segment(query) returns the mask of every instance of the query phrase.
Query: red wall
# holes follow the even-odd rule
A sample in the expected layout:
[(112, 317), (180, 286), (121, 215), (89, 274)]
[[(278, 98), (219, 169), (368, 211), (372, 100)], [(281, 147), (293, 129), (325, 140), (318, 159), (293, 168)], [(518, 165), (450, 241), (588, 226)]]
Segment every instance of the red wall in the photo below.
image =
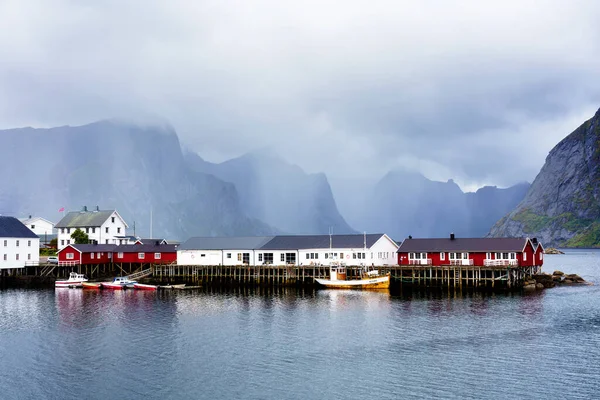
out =
[(140, 259), (137, 252), (124, 252), (122, 258), (119, 258), (118, 251), (113, 254), (113, 262), (118, 263), (144, 263), (161, 264), (165, 264), (172, 263), (177, 261), (177, 252), (161, 252), (161, 259), (154, 259), (154, 252), (144, 252), (144, 258)]
[[(76, 261), (78, 264), (80, 260), (80, 255), (79, 251), (75, 250), (73, 247), (67, 246), (59, 251), (57, 255), (58, 257), (59, 262), (72, 262)], [(73, 254), (73, 258), (71, 259), (67, 259), (67, 255), (68, 253), (72, 253)]]

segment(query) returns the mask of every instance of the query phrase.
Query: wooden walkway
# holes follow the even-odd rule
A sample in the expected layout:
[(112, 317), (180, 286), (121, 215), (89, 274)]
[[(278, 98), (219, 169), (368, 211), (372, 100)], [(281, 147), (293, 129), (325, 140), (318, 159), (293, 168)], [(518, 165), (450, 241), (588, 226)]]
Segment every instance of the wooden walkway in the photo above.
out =
[[(13, 269), (13, 275), (32, 276), (48, 278), (65, 278), (73, 271), (87, 275), (90, 280), (116, 276), (127, 276), (159, 282), (179, 282), (197, 285), (252, 286), (294, 286), (315, 285), (314, 278), (329, 278), (329, 266), (266, 265), (260, 266), (212, 266), (133, 264), (116, 264), (66, 266), (50, 265), (31, 266), (20, 269)], [(424, 287), (485, 288), (519, 288), (527, 277), (541, 272), (541, 267), (497, 266), (459, 266), (451, 265), (439, 267), (427, 266), (394, 266), (374, 267), (391, 274), (393, 285), (410, 285)], [(361, 277), (363, 266), (346, 266), (348, 279)]]

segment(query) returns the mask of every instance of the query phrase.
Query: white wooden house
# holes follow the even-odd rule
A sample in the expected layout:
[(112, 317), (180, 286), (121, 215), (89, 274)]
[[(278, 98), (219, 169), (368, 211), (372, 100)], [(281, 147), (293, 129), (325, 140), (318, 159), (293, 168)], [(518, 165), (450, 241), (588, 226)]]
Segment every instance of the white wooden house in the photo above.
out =
[(58, 232), (58, 249), (61, 249), (73, 242), (71, 235), (78, 228), (87, 234), (91, 243), (97, 242), (99, 244), (119, 244), (119, 237), (125, 236), (128, 226), (124, 220), (116, 210), (100, 210), (97, 206), (94, 210), (89, 211), (86, 206), (80, 211), (73, 211), (66, 214), (55, 226)]
[(27, 265), (35, 265), (39, 263), (39, 237), (20, 221), (16, 217), (0, 216), (0, 269), (4, 269), (21, 268)]
[(178, 265), (223, 265), (227, 266), (242, 265), (256, 265), (257, 260), (255, 252), (274, 237), (192, 237), (177, 247), (177, 261)]

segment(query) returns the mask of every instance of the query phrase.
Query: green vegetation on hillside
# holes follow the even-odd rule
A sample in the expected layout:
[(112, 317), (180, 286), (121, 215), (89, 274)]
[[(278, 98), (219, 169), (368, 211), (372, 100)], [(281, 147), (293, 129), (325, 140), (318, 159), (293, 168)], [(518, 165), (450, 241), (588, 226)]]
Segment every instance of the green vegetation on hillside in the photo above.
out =
[(583, 232), (566, 241), (564, 245), (567, 247), (582, 247), (587, 248), (596, 247), (600, 247), (600, 223), (596, 222), (590, 226)]
[(551, 226), (555, 226), (557, 225), (571, 232), (577, 232), (590, 226), (595, 221), (588, 219), (580, 218), (569, 212), (553, 217), (537, 214), (527, 209), (523, 209), (514, 216), (512, 219), (523, 224), (523, 231), (526, 233), (530, 233), (537, 232)]

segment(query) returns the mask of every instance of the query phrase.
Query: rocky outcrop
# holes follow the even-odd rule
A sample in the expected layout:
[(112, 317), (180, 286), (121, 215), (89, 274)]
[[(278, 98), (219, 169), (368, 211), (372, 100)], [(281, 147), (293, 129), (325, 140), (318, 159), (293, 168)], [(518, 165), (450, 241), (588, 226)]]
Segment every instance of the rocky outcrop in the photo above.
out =
[(587, 282), (577, 274), (565, 274), (561, 271), (554, 271), (553, 274), (542, 273), (534, 275), (527, 279), (523, 283), (523, 289), (528, 291), (554, 287), (563, 284), (587, 284)]
[(523, 201), (512, 211), (497, 222), (488, 234), (493, 237), (512, 236), (522, 236), (537, 237), (542, 243), (562, 247), (600, 247), (600, 109), (594, 117), (584, 123), (553, 148), (547, 157), (544, 165), (529, 189)]
[(552, 247), (548, 247), (550, 248), (546, 248), (544, 251), (545, 254), (565, 254), (562, 251)]

